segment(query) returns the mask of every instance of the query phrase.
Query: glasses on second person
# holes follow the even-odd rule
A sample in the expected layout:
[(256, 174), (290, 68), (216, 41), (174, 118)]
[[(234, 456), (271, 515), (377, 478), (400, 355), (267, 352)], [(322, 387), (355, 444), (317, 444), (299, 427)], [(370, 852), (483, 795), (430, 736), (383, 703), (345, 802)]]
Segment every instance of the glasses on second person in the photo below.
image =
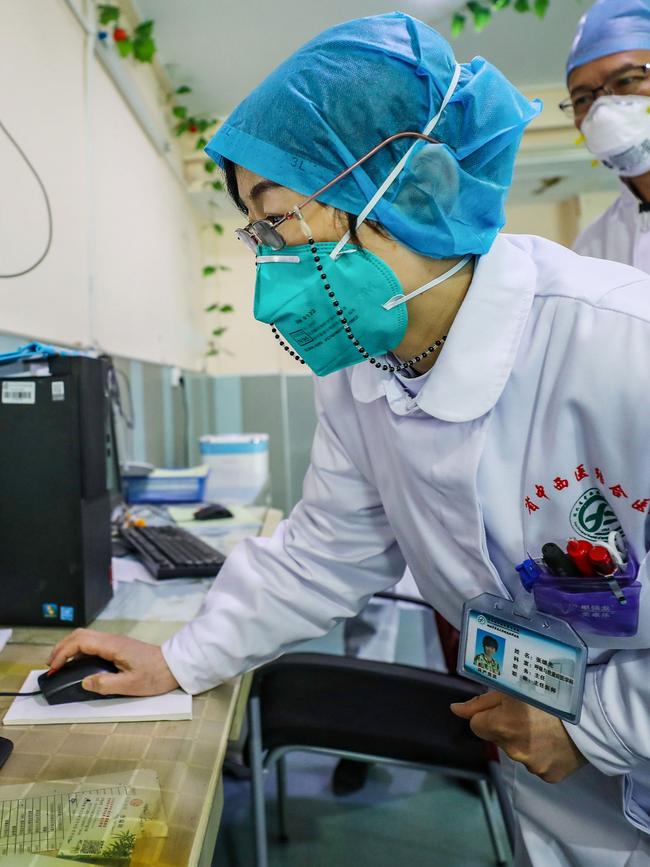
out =
[(281, 251), (287, 243), (277, 229), (283, 222), (296, 218), (301, 219), (301, 212), (303, 208), (323, 194), (386, 145), (400, 138), (409, 137), (427, 141), (434, 144), (440, 144), (438, 140), (422, 133), (405, 131), (393, 135), (387, 138), (374, 147), (352, 165), (345, 169), (329, 182), (281, 217), (268, 218), (251, 222), (247, 226), (235, 230), (235, 237), (244, 243), (256, 255), (258, 245), (268, 246), (275, 251)]
[(636, 66), (627, 66), (615, 71), (608, 76), (600, 87), (594, 89), (584, 88), (577, 88), (570, 97), (559, 103), (559, 107), (567, 114), (579, 120), (585, 116), (600, 95), (635, 95), (646, 91), (646, 85), (650, 83), (650, 62)]

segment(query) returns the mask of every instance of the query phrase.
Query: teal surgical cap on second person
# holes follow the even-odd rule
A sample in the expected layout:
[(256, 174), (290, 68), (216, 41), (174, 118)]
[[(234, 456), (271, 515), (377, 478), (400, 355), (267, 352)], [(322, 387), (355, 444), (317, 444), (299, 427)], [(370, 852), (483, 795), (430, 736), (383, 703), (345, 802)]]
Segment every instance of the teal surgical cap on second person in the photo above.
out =
[(585, 14), (580, 21), (567, 63), (567, 78), (573, 69), (592, 61), (611, 54), (635, 50), (650, 50), (650, 0), (598, 0)]
[[(222, 167), (224, 158), (281, 185), (309, 196), (387, 137), (402, 131), (422, 131), (439, 110), (457, 67), (451, 47), (434, 29), (403, 13), (391, 13), (346, 22), (324, 31), (284, 61), (232, 112), (205, 149)], [(417, 252), (437, 258), (486, 253), (505, 221), (504, 204), (511, 182), (517, 148), (526, 125), (538, 114), (542, 106), (525, 98), (498, 70), (479, 57), (461, 66), (458, 84), (431, 135), (441, 143), (418, 142), (402, 171), (370, 213), (395, 239)], [(319, 201), (357, 216), (414, 141), (404, 138), (389, 144), (320, 197)]]

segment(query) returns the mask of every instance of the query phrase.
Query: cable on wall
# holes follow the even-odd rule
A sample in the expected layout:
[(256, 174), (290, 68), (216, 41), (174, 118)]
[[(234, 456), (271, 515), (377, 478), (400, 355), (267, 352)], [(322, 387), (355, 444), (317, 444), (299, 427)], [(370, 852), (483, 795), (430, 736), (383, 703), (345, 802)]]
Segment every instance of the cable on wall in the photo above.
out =
[(5, 126), (0, 120), (0, 128), (11, 142), (25, 162), (35, 178), (43, 194), (48, 218), (48, 236), (45, 248), (41, 255), (35, 262), (25, 269), (12, 273), (4, 274), (0, 272), (0, 278), (6, 279), (19, 277), (28, 274), (39, 266), (44, 260), (50, 251), (53, 235), (53, 221), (50, 201), (45, 187), (37, 171), (27, 156), (18, 143), (9, 132)]
[(182, 374), (179, 379), (179, 385), (181, 390), (183, 413), (183, 432), (184, 436), (183, 445), (183, 457), (186, 467), (190, 467), (190, 413), (189, 402), (185, 377)]
[[(134, 404), (130, 380), (125, 372), (115, 367), (111, 361), (108, 376), (108, 380), (109, 394), (114, 408), (125, 425), (128, 430), (133, 430), (135, 425), (135, 415)], [(128, 410), (124, 404), (122, 390), (120, 383), (120, 376), (124, 385), (128, 402)]]

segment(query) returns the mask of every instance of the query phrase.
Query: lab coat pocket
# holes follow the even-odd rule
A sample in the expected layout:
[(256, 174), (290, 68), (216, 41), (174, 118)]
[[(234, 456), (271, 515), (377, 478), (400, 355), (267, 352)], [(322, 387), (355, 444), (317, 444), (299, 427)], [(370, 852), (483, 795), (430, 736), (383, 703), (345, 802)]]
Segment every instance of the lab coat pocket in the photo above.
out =
[(634, 637), (638, 632), (641, 583), (637, 580), (637, 565), (630, 557), (625, 567), (618, 572), (614, 578), (609, 580), (601, 576), (560, 577), (544, 572), (535, 584), (533, 590), (536, 606), (539, 611), (561, 618), (567, 622), (590, 644), (592, 636), (619, 637)]
[[(534, 588), (536, 604), (542, 611), (549, 605), (549, 612), (565, 619), (572, 624), (591, 651), (616, 650), (650, 649), (650, 596), (648, 589), (650, 557), (646, 556), (639, 566), (632, 552), (627, 568), (635, 571), (619, 575), (619, 583), (627, 605), (620, 605), (607, 583), (598, 590), (592, 591), (588, 584), (589, 579), (550, 578), (541, 582), (539, 588)], [(579, 600), (580, 595), (567, 589), (553, 592), (553, 582), (573, 581), (584, 580), (583, 589), (587, 598)]]

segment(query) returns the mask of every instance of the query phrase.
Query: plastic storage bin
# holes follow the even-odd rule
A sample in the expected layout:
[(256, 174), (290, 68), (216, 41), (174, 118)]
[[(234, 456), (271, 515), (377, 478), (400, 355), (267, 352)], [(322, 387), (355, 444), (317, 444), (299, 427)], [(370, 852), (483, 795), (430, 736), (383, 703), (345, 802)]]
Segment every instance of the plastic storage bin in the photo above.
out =
[(205, 494), (208, 501), (247, 505), (258, 501), (263, 492), (267, 488), (269, 479), (269, 436), (265, 433), (246, 433), (227, 435), (208, 435), (200, 437), (199, 443), (202, 463), (209, 467), (209, 475)]

